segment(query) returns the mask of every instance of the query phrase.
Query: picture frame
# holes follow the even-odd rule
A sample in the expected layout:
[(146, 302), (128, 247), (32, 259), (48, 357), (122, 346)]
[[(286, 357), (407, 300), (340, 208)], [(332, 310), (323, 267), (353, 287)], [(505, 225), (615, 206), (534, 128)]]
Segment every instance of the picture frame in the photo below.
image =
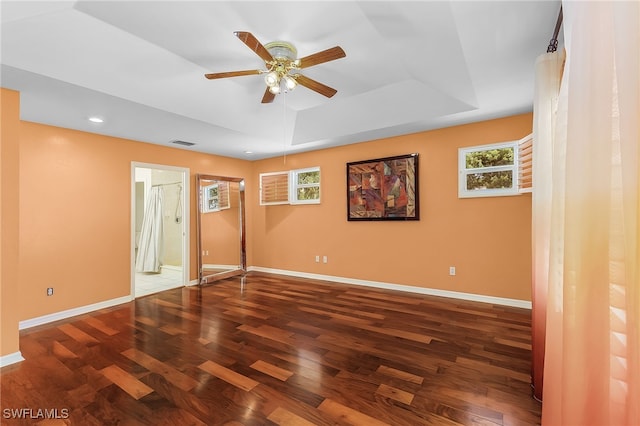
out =
[(417, 153), (346, 163), (347, 193), (347, 221), (404, 221), (419, 220), (419, 166), (419, 157)]

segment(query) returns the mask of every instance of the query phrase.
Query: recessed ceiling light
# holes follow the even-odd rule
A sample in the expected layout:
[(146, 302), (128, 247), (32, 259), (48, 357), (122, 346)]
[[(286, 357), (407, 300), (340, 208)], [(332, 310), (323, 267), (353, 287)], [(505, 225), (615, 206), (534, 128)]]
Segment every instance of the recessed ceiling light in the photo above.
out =
[(249, 150), (245, 150), (244, 153), (247, 154), (252, 154), (253, 152)]
[(89, 117), (89, 121), (93, 122), (94, 123), (103, 123), (104, 121), (104, 120), (98, 117)]

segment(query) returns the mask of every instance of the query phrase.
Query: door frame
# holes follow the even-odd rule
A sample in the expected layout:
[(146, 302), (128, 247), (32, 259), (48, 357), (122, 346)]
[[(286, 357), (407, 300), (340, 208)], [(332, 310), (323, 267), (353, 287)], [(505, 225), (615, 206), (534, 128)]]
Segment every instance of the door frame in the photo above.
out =
[(142, 168), (163, 170), (181, 173), (183, 217), (182, 224), (182, 280), (183, 286), (190, 285), (190, 216), (190, 169), (181, 167), (150, 163), (131, 161), (131, 210), (130, 217), (131, 221), (130, 238), (130, 278), (131, 282), (130, 289), (131, 298), (135, 300), (135, 280), (136, 276), (135, 265), (135, 260), (136, 256), (135, 251), (136, 216), (135, 203), (136, 205), (135, 172), (136, 168)]

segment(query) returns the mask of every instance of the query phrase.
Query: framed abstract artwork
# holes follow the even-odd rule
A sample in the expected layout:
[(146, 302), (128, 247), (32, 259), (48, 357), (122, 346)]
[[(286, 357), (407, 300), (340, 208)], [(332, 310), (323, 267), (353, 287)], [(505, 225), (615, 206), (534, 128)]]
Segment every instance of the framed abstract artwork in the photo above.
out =
[(418, 153), (347, 163), (346, 169), (347, 179), (347, 220), (354, 221), (397, 220), (395, 221), (419, 220), (418, 163)]

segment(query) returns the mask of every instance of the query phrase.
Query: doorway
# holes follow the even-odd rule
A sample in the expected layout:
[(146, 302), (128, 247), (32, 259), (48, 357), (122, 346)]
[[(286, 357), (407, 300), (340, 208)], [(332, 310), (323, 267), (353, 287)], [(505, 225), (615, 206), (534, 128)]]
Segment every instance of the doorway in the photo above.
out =
[(189, 174), (189, 169), (155, 164), (132, 162), (131, 173), (131, 223), (131, 293), (135, 298), (158, 292), (187, 285), (189, 281)]

